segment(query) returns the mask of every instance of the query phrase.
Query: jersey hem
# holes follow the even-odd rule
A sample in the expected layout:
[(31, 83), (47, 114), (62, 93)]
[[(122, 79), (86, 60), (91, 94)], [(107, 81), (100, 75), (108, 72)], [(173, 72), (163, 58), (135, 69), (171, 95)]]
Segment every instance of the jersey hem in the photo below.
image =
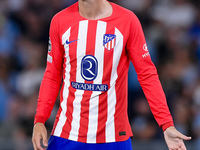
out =
[[(66, 138), (62, 136), (54, 135), (56, 134), (51, 134), (51, 135), (65, 139), (77, 142), (86, 143), (94, 144), (97, 143), (108, 143), (121, 142), (125, 141), (132, 137), (133, 136), (127, 136), (123, 138), (122, 138), (119, 140), (113, 140), (113, 138), (109, 138), (108, 136), (107, 141), (110, 141), (108, 142), (104, 141), (106, 142), (89, 142), (94, 140), (91, 140), (87, 139), (88, 142), (87, 142), (80, 140), (75, 140), (70, 138)], [(102, 139), (98, 140), (101, 141), (101, 140)], [(104, 140), (103, 138), (102, 141)]]

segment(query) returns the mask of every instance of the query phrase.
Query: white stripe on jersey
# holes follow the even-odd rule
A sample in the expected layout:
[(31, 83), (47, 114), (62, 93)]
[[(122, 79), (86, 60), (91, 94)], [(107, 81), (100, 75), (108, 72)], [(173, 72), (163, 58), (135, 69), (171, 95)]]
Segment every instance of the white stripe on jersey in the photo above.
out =
[[(85, 56), (86, 52), (87, 35), (88, 27), (88, 20), (84, 20), (86, 21), (80, 21), (79, 24), (78, 40), (77, 43), (77, 69), (76, 78), (76, 82), (83, 83), (84, 83), (84, 79), (81, 76), (80, 72), (81, 68), (81, 64), (82, 56)], [(70, 141), (71, 140), (77, 141), (78, 140), (78, 136), (79, 132), (78, 133), (80, 126), (80, 119), (81, 107), (81, 103), (82, 97), (84, 93), (84, 90), (76, 90), (75, 95), (75, 99), (73, 103), (73, 112), (72, 117), (71, 129), (69, 137)]]
[(115, 82), (118, 77), (117, 70), (118, 65), (119, 63), (123, 48), (123, 36), (117, 28), (115, 28), (116, 42), (117, 43), (113, 52), (113, 65), (112, 69), (110, 85), (111, 87), (108, 92), (108, 110), (106, 126), (106, 142), (111, 142), (115, 141), (115, 128), (114, 119), (115, 111), (116, 99), (116, 95), (115, 86), (116, 82)]
[(112, 46), (110, 47), (114, 48), (115, 40), (114, 38), (112, 41)]
[(111, 41), (106, 44), (108, 44), (108, 48), (107, 46), (108, 50), (111, 50)]
[(70, 37), (71, 27), (63, 34), (62, 39), (62, 45), (64, 45), (65, 51), (65, 55), (67, 62), (66, 60), (65, 78), (64, 83), (63, 96), (63, 100), (61, 104), (61, 106), (62, 110), (60, 115), (59, 120), (55, 129), (54, 134), (56, 136), (60, 136), (62, 132), (62, 129), (67, 119), (66, 115), (67, 109), (67, 100), (69, 92), (68, 87), (69, 89), (70, 83), (70, 73), (71, 67), (70, 63), (69, 50), (69, 46), (70, 45), (66, 44), (66, 42), (69, 38)]
[[(89, 120), (87, 136), (87, 143), (96, 143), (96, 137), (98, 125), (98, 114), (99, 98), (99, 94), (102, 92), (93, 91), (93, 92), (90, 99), (89, 110)], [(100, 70), (103, 70), (104, 60), (104, 49), (105, 49), (102, 43), (103, 39), (103, 35), (105, 34), (106, 30), (107, 23), (106, 22), (98, 21), (97, 28), (96, 38), (95, 49), (95, 56), (97, 59), (99, 63), (98, 64), (98, 74), (97, 78), (93, 81), (93, 84), (101, 84), (102, 82), (103, 75), (103, 71)]]

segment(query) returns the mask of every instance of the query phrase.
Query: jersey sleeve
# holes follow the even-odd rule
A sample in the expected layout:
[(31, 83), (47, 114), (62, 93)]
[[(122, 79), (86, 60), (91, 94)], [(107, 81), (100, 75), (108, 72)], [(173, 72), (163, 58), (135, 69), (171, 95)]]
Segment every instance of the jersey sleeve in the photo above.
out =
[(167, 104), (165, 95), (162, 88), (160, 81), (158, 77), (157, 70), (155, 66), (151, 60), (149, 52), (147, 47), (146, 42), (142, 28), (140, 22), (137, 17), (133, 14), (131, 23), (130, 28), (130, 33), (129, 38), (127, 44), (127, 48), (129, 56), (132, 62), (137, 73), (138, 79), (139, 82), (147, 99), (150, 106), (152, 112), (159, 126), (163, 128), (164, 131), (168, 126), (173, 126), (173, 120), (171, 115)]
[(46, 68), (40, 88), (36, 113), (34, 121), (34, 124), (38, 122), (45, 123), (48, 118), (49, 118), (58, 94), (60, 89), (62, 79), (63, 63), (63, 59), (64, 51), (61, 43), (61, 39), (59, 35), (59, 27), (58, 22), (55, 17), (54, 17), (51, 22), (50, 29), (50, 36), (48, 52), (47, 59), (47, 64)]

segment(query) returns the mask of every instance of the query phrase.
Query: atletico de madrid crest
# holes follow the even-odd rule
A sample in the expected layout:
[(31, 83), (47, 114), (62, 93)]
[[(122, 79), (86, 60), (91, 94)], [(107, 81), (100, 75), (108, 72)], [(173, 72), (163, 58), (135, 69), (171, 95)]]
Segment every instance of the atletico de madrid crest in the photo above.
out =
[(104, 34), (103, 41), (103, 45), (106, 49), (110, 51), (111, 50), (115, 47), (116, 43), (116, 35), (112, 34)]

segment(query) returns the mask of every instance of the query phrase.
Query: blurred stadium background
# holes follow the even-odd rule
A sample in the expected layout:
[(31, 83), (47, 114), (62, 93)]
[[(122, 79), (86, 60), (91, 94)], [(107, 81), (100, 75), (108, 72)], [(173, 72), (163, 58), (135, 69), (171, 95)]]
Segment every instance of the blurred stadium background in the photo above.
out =
[[(50, 20), (55, 13), (77, 1), (78, 0), (0, 0), (0, 150), (32, 150), (31, 138), (33, 125), (33, 118), (35, 114), (39, 86), (45, 69), (48, 43), (48, 36)], [(139, 18), (143, 27), (151, 56), (153, 61), (157, 67), (161, 82), (166, 95), (171, 112), (173, 116), (176, 128), (184, 134), (192, 136), (193, 140), (186, 143), (188, 150), (200, 150), (200, 0), (112, 0), (112, 1), (133, 11)], [(137, 79), (137, 76), (131, 64), (129, 72), (129, 110), (128, 110), (130, 121), (134, 135), (133, 142), (133, 150), (167, 150), (163, 137), (162, 131), (155, 122)], [(46, 125), (50, 134), (55, 115), (58, 107), (59, 101), (57, 101), (51, 117), (47, 122)]]

